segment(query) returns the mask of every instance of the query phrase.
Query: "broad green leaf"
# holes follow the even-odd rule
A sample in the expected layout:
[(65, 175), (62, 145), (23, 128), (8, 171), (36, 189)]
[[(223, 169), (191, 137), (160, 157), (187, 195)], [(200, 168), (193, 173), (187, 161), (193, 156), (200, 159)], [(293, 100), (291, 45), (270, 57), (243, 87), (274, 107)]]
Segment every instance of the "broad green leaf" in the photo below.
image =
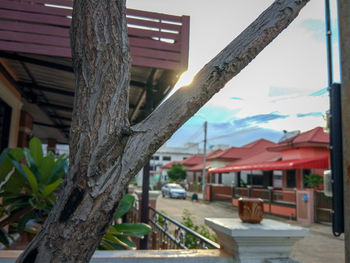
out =
[(51, 151), (48, 151), (47, 154), (47, 156), (54, 159), (55, 158), (55, 154)]
[(23, 188), (24, 187), (29, 187), (29, 184), (25, 177), (22, 175), (16, 170), (2, 188), (2, 190), (6, 192), (6, 193), (19, 194)]
[(57, 158), (56, 163), (57, 165), (62, 159), (66, 159), (66, 155), (64, 154), (61, 155)]
[(136, 237), (140, 238), (150, 233), (152, 229), (151, 227), (145, 224), (141, 223), (134, 224), (128, 223), (122, 223), (124, 224), (120, 224), (112, 226), (118, 233), (118, 234), (123, 235)]
[(19, 148), (13, 148), (13, 150), (12, 148), (10, 152), (11, 156), (12, 156), (18, 161), (22, 160), (24, 156), (24, 154), (23, 149)]
[(37, 195), (38, 197), (38, 184), (37, 180), (35, 176), (32, 172), (27, 166), (21, 165), (23, 170), (24, 170), (26, 176), (28, 180), (32, 190), (36, 197)]
[(22, 233), (26, 227), (27, 222), (31, 219), (32, 219), (36, 218), (34, 213), (32, 212), (34, 211), (32, 211), (28, 213), (23, 216), (18, 223), (17, 230), (20, 233)]
[(4, 149), (0, 155), (0, 167), (6, 159), (7, 158), (7, 154), (12, 150), (8, 148), (7, 148), (5, 149)]
[(55, 163), (54, 158), (53, 158), (49, 156), (45, 156), (42, 161), (40, 167), (39, 165), (38, 170), (40, 178), (40, 183), (45, 183), (49, 177), (51, 173), (55, 167), (56, 164)]
[(108, 240), (104, 239), (103, 238), (100, 244), (105, 250), (121, 250), (124, 248), (120, 246), (119, 246), (116, 244)]
[(134, 203), (135, 199), (134, 195), (126, 194), (122, 199), (118, 208), (114, 215), (113, 219), (116, 220), (116, 219), (121, 217), (127, 213), (132, 207)]
[(27, 166), (23, 165), (18, 162), (10, 155), (9, 154), (12, 163), (13, 163), (19, 173), (24, 176), (24, 177), (28, 182), (32, 191), (36, 196), (38, 193), (38, 186), (37, 181), (35, 176), (32, 172)]
[(25, 171), (24, 172), (23, 166), (10, 155), (9, 156), (10, 158), (12, 163), (15, 167), (18, 172), (26, 179), (28, 183), (30, 183)]
[(136, 249), (136, 247), (135, 243), (130, 240), (126, 237), (122, 236), (117, 236), (117, 238), (128, 246), (128, 248), (132, 249)]
[(9, 154), (11, 154), (12, 158), (13, 158), (17, 161), (20, 161), (23, 157), (23, 153), (22, 149), (18, 148), (13, 148), (15, 149), (6, 149), (1, 153), (0, 158), (0, 181), (1, 183), (5, 179), (12, 169), (14, 165), (12, 163), (10, 159)]
[(36, 162), (32, 156), (29, 149), (25, 148), (23, 151), (25, 156), (27, 168), (28, 166), (32, 172), (35, 176), (37, 181), (39, 182), (40, 178), (38, 170), (38, 164), (37, 166)]
[(45, 198), (52, 194), (59, 186), (63, 181), (64, 180), (60, 179), (56, 181), (55, 182), (44, 187), (42, 191), (42, 196)]
[(66, 159), (62, 159), (58, 162), (56, 162), (56, 165), (51, 172), (51, 173), (47, 180), (46, 179), (46, 184), (50, 184), (56, 181), (64, 176), (65, 174), (64, 168), (67, 161)]
[(9, 240), (8, 240), (6, 231), (4, 229), (0, 229), (0, 242), (7, 247), (9, 246)]
[(24, 195), (20, 193), (21, 194), (13, 195), (5, 195), (3, 196), (2, 205), (6, 206), (17, 202), (23, 203), (21, 202), (28, 202), (28, 199), (31, 197), (28, 195)]
[(15, 211), (23, 210), (28, 208), (29, 206), (30, 208), (30, 205), (28, 201), (28, 200), (26, 201), (18, 201), (10, 204), (10, 206), (8, 208), (8, 212), (11, 213), (15, 213)]
[(37, 138), (35, 137), (30, 140), (29, 145), (30, 153), (33, 158), (34, 159), (37, 166), (40, 166), (41, 162), (43, 158), (42, 146), (41, 141)]
[(106, 241), (110, 241), (110, 242), (119, 246), (121, 246), (125, 248), (128, 248), (128, 245), (120, 240), (114, 235), (108, 233), (104, 235), (103, 239)]

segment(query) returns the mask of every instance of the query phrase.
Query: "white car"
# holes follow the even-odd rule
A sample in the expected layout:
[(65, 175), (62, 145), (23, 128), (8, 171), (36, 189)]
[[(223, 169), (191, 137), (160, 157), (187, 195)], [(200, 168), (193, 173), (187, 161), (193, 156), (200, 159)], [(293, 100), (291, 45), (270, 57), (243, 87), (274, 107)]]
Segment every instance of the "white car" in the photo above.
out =
[(172, 183), (168, 183), (170, 184), (166, 184), (161, 188), (162, 196), (164, 197), (168, 195), (171, 198), (177, 198), (186, 199), (186, 192), (184, 188), (178, 184)]

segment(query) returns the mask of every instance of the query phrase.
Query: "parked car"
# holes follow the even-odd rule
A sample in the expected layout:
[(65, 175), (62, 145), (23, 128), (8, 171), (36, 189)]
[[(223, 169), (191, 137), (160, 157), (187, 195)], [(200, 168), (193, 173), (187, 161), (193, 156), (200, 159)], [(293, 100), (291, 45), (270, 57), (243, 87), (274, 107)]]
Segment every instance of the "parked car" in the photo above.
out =
[(173, 183), (168, 183), (170, 184), (165, 184), (161, 189), (162, 195), (163, 197), (168, 196), (171, 198), (179, 198), (186, 199), (186, 192), (184, 188), (181, 185)]

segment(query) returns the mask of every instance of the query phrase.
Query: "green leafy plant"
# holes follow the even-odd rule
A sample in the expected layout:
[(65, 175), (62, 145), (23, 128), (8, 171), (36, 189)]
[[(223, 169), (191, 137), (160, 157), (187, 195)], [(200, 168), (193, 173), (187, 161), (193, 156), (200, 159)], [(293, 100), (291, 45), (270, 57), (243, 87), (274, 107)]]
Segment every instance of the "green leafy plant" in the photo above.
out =
[(171, 182), (175, 182), (186, 179), (187, 175), (187, 171), (186, 170), (183, 166), (182, 164), (173, 164), (170, 169), (167, 173), (169, 178)]
[(113, 219), (114, 223), (109, 227), (100, 244), (98, 249), (103, 250), (112, 250), (133, 249), (137, 248), (135, 244), (130, 238), (142, 238), (151, 232), (151, 227), (146, 224), (140, 223), (118, 223), (119, 219), (124, 215), (132, 208), (135, 201), (135, 197), (133, 195), (127, 194), (122, 199), (119, 207), (115, 213)]
[[(184, 209), (181, 223), (187, 227), (193, 230), (203, 236), (217, 243), (217, 239), (216, 235), (210, 232), (208, 227), (204, 225), (196, 225), (193, 220), (193, 216), (189, 210), (185, 209)], [(190, 249), (194, 249), (197, 248), (197, 242), (199, 242), (199, 239), (188, 233), (186, 233), (185, 236), (185, 246)]]
[(5, 229), (7, 226), (11, 226), (13, 232), (20, 233), (24, 231), (29, 220), (34, 220), (39, 223), (44, 221), (56, 200), (55, 193), (63, 181), (63, 176), (67, 173), (68, 163), (67, 159), (63, 154), (57, 158), (50, 151), (45, 157), (43, 154), (41, 141), (37, 138), (32, 138), (29, 143), (29, 148), (21, 149), (22, 148), (5, 149), (0, 156), (0, 195), (1, 199), (0, 204), (0, 242), (8, 247), (11, 236)]
[(243, 187), (247, 187), (247, 184), (244, 180), (240, 179), (240, 185)]
[(311, 174), (304, 177), (305, 183), (308, 188), (316, 188), (323, 184), (323, 178), (319, 175), (315, 174)]

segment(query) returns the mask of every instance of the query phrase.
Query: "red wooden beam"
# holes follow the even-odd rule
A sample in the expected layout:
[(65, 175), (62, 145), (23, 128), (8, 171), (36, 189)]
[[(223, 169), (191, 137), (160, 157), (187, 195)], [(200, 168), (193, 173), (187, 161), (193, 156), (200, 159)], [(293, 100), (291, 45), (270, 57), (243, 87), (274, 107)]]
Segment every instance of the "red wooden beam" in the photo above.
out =
[(70, 19), (62, 17), (57, 16), (47, 15), (37, 14), (24, 12), (8, 10), (0, 9), (0, 19), (8, 19), (22, 21), (39, 23), (44, 24), (49, 24), (54, 25), (65, 26), (70, 27), (71, 21)]
[(190, 17), (188, 16), (182, 16), (182, 22), (181, 41), (181, 66), (183, 70), (187, 70), (188, 66), (189, 45), (189, 29)]
[(14, 41), (28, 43), (34, 43), (42, 45), (46, 45), (57, 46), (63, 47), (70, 48), (70, 43), (69, 38), (58, 37), (42, 35), (38, 35), (34, 34), (17, 32), (9, 31), (4, 31), (0, 30), (0, 39), (3, 40), (10, 41)]
[(141, 48), (135, 47), (131, 47), (130, 49), (132, 56), (136, 56), (152, 58), (157, 59), (167, 60), (176, 62), (180, 62), (181, 57), (179, 53), (163, 51), (151, 49)]
[(48, 46), (33, 44), (28, 44), (12, 42), (4, 41), (0, 41), (0, 50), (3, 50), (17, 52), (29, 53), (45, 55), (53, 56), (66, 57), (70, 58), (71, 56), (71, 49), (69, 48), (62, 48), (58, 47)]
[(156, 28), (160, 28), (164, 29), (169, 30), (180, 32), (181, 28), (181, 25), (178, 25), (166, 23), (158, 21), (158, 22), (146, 20), (139, 19), (132, 17), (132, 18), (127, 16), (127, 21), (128, 25), (135, 25), (147, 27)]
[(176, 40), (180, 39), (180, 36), (177, 34), (170, 33), (158, 31), (149, 30), (133, 28), (132, 27), (128, 27), (128, 35), (132, 36), (143, 37), (151, 37), (149, 38), (155, 37), (171, 39)]
[(11, 10), (28, 12), (35, 13), (44, 14), (48, 14), (56, 16), (64, 16), (62, 17), (71, 16), (72, 14), (72, 10), (59, 8), (55, 8), (49, 7), (42, 5), (37, 5), (29, 4), (22, 2), (6, 1), (2, 0), (1, 3), (1, 9), (7, 9)]

